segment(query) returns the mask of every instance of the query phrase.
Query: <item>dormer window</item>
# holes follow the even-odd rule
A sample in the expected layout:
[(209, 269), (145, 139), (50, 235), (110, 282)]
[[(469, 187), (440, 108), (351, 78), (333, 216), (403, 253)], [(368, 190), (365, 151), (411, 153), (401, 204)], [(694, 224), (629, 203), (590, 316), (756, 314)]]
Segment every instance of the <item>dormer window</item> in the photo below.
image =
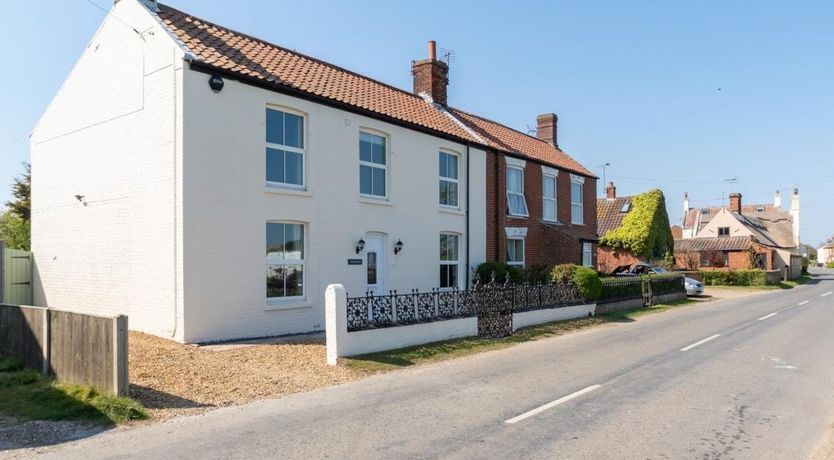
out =
[(628, 213), (631, 209), (631, 202), (625, 202), (621, 208), (620, 212), (623, 213)]
[(730, 236), (730, 228), (728, 227), (719, 227), (718, 230), (718, 236), (721, 237), (726, 237)]

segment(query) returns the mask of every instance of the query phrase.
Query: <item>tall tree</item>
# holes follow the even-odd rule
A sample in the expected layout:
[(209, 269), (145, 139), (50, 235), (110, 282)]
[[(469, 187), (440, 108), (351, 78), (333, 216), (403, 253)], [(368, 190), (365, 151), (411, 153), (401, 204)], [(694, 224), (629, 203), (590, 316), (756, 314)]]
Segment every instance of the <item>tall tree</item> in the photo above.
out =
[(12, 194), (15, 199), (6, 203), (7, 207), (25, 221), (29, 221), (31, 216), (31, 165), (27, 162), (23, 162), (24, 172), (19, 176), (15, 178), (12, 187)]
[(31, 168), (29, 163), (23, 162), (24, 170), (23, 174), (15, 178), (11, 188), (14, 199), (6, 203), (7, 209), (0, 214), (0, 239), (7, 247), (17, 249), (30, 250), (31, 186)]

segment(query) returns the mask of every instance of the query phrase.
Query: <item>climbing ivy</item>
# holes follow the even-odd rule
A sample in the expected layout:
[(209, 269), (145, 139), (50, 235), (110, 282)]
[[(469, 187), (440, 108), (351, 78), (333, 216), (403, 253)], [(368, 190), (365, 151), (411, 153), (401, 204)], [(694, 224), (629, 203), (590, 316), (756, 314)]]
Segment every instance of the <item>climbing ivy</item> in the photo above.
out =
[(674, 242), (665, 205), (665, 200), (662, 191), (655, 189), (631, 198), (632, 207), (630, 212), (626, 215), (621, 226), (615, 229), (609, 230), (600, 240), (600, 245), (606, 246), (616, 249), (622, 249), (630, 251), (634, 254), (647, 260), (672, 259), (674, 251)]

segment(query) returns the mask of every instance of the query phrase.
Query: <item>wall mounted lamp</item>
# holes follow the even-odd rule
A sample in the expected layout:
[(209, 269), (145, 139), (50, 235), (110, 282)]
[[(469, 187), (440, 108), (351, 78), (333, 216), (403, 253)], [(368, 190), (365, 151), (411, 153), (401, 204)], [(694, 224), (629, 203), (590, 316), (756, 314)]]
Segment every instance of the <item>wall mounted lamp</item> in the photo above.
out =
[(394, 251), (395, 255), (402, 251), (404, 245), (402, 241), (398, 239), (394, 246)]
[(357, 243), (356, 246), (355, 251), (356, 249), (356, 254), (358, 254), (362, 251), (363, 251), (365, 247), (365, 243), (364, 239), (360, 238)]
[(219, 75), (215, 74), (211, 75), (208, 81), (210, 88), (216, 93), (221, 91), (224, 85), (224, 79)]

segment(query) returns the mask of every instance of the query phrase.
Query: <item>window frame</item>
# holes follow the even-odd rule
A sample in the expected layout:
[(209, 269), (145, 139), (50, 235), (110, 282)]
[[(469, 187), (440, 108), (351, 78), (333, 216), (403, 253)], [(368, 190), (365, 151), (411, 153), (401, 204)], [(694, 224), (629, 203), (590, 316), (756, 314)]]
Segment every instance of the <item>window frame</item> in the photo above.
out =
[[(525, 168), (521, 166), (507, 164), (505, 175), (505, 182), (507, 205), (507, 214), (512, 217), (518, 217), (525, 218), (529, 217), (529, 209), (526, 202), (525, 191)], [(520, 182), (521, 188), (520, 192), (515, 191), (511, 191), (509, 186), (510, 182), (509, 179), (510, 171), (516, 171), (520, 173)], [(522, 214), (512, 212), (512, 209), (510, 197), (511, 195), (520, 196), (524, 206), (524, 213)]]
[[(526, 238), (519, 236), (515, 236), (513, 237), (507, 237), (507, 254), (506, 261), (507, 265), (516, 267), (521, 269), (525, 268), (526, 258)], [(510, 255), (509, 251), (510, 241), (521, 241), (521, 261), (510, 261)]]
[[(729, 237), (731, 233), (730, 228), (731, 227), (726, 226), (724, 227), (717, 227), (717, 236), (720, 237)], [(721, 233), (725, 231), (727, 232), (725, 233)]]
[[(265, 256), (265, 268), (269, 269), (270, 266), (296, 266), (300, 265), (302, 270), (301, 285), (301, 295), (295, 296), (266, 297), (266, 303), (269, 305), (281, 304), (306, 299), (306, 290), (307, 264), (306, 264), (308, 248), (308, 227), (305, 223), (291, 220), (267, 220), (266, 225), (272, 224), (297, 225), (301, 227), (302, 235), (302, 259), (290, 259)], [(266, 226), (265, 228), (265, 247), (269, 247), (266, 238)], [(283, 236), (284, 240), (283, 245), (286, 241), (286, 231)], [(285, 294), (287, 289), (285, 280), (284, 287)]]
[(444, 182), (453, 183), (455, 186), (455, 198), (456, 204), (452, 205), (442, 203), (442, 196), (438, 190), (438, 205), (443, 208), (452, 209), (460, 209), (460, 155), (454, 152), (443, 150), (438, 150), (438, 167), (444, 155), (450, 156), (455, 159), (457, 176), (456, 178), (452, 178), (441, 175), (438, 169), (438, 186)]
[[(306, 151), (308, 142), (306, 132), (307, 122), (307, 118), (306, 114), (300, 111), (285, 107), (267, 105), (264, 114), (264, 160), (266, 163), (266, 149), (281, 150), (285, 152), (297, 153), (301, 155), (301, 163), (302, 167), (301, 176), (301, 184), (296, 184), (284, 182), (272, 181), (266, 178), (268, 171), (264, 170), (264, 178), (266, 186), (274, 188), (282, 188), (296, 190), (306, 190), (307, 184), (306, 175), (307, 171), (307, 167), (306, 163), (307, 157)], [(301, 148), (268, 142), (267, 138), (268, 134), (268, 127), (266, 119), (266, 112), (271, 110), (300, 117), (302, 125), (301, 130), (301, 140), (303, 147)], [(286, 122), (281, 130), (286, 133)], [(285, 157), (285, 175), (286, 177), (286, 155)]]
[[(585, 241), (582, 244), (582, 266), (594, 268), (593, 257), (593, 243)], [(585, 263), (585, 257), (587, 253), (588, 258), (588, 264)], [(586, 251), (587, 248), (587, 252)]]
[[(389, 156), (390, 138), (387, 134), (371, 129), (365, 128), (360, 128), (358, 139), (359, 169), (359, 194), (361, 198), (376, 200), (389, 200), (389, 187), (390, 183), (389, 174), (390, 154)], [(385, 144), (384, 159), (385, 163), (381, 164), (370, 161), (362, 160), (361, 155), (361, 138), (363, 133), (369, 135), (379, 137), (385, 140)], [(379, 195), (362, 193), (361, 171), (363, 166), (373, 169), (381, 169), (384, 171), (385, 183), (385, 191), (384, 195)]]
[[(571, 174), (571, 192), (570, 196), (571, 204), (571, 224), (578, 225), (584, 225), (584, 178)], [(580, 201), (574, 201), (574, 186), (579, 185), (579, 194), (578, 194)], [(574, 211), (577, 206), (579, 207), (578, 220), (576, 218)]]
[[(454, 289), (460, 287), (460, 245), (461, 235), (454, 232), (441, 232), (439, 238), (439, 267), (446, 266), (455, 266), (455, 285), (443, 286), (442, 276), (439, 283), (439, 289)], [(444, 236), (447, 237), (454, 237), (456, 244), (456, 248), (457, 259), (453, 260), (452, 259), (444, 260), (442, 252), (442, 245), (441, 241)]]
[[(558, 222), (558, 176), (554, 174), (544, 172), (542, 176), (542, 220), (550, 222)], [(553, 182), (553, 197), (547, 197), (545, 194), (545, 181), (550, 180), (551, 178)], [(553, 218), (546, 217), (545, 210), (548, 202), (552, 202)]]

